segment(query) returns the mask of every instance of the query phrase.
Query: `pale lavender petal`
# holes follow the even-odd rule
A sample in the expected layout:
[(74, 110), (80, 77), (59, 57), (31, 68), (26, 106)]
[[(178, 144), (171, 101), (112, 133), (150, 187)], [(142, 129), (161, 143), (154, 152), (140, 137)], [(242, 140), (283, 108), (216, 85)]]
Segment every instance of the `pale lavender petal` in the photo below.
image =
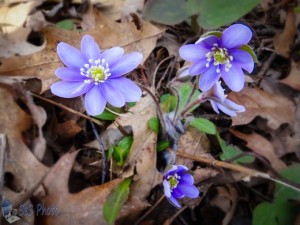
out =
[(181, 174), (179, 181), (180, 184), (191, 185), (193, 185), (194, 181), (194, 179), (192, 175), (187, 173), (183, 174)]
[(251, 40), (252, 36), (252, 32), (250, 28), (242, 24), (234, 24), (223, 31), (222, 36), (222, 43), (223, 47), (228, 48), (226, 49), (237, 48), (247, 43)]
[(207, 70), (202, 74), (201, 75), (199, 81), (199, 87), (204, 93), (204, 91), (208, 91), (214, 84), (216, 82), (217, 82), (220, 77), (220, 73), (219, 75), (216, 71), (216, 67), (211, 65), (208, 70)]
[(79, 73), (81, 72), (77, 69), (73, 69), (66, 67), (62, 67), (55, 70), (55, 74), (61, 79), (67, 81), (82, 81), (82, 83), (84, 79), (86, 79), (87, 78)]
[(169, 198), (170, 196), (171, 198), (171, 192), (170, 185), (168, 181), (164, 179), (163, 181), (164, 191), (165, 196)]
[(106, 82), (101, 84), (100, 83), (101, 90), (104, 97), (111, 105), (117, 107), (121, 107), (125, 105), (125, 99), (121, 92)]
[(177, 169), (176, 172), (178, 173), (182, 173), (188, 171), (188, 168), (186, 166), (182, 165), (177, 165)]
[(167, 176), (172, 175), (177, 172), (177, 168), (179, 168), (175, 165), (171, 165), (173, 166), (167, 171), (166, 170), (165, 177), (169, 177)]
[(210, 35), (210, 36), (203, 37), (199, 39), (196, 43), (197, 44), (201, 45), (201, 46), (206, 48), (210, 50), (212, 49), (210, 48), (212, 48), (214, 44), (218, 44), (218, 46), (220, 46), (221, 40), (220, 38), (214, 35)]
[(220, 100), (220, 101), (224, 101), (226, 97), (225, 93), (224, 95), (224, 90), (221, 85), (221, 81), (220, 83), (219, 81), (215, 83), (213, 87), (213, 96), (214, 96)]
[(194, 63), (190, 68), (189, 71), (189, 75), (194, 76), (194, 75), (198, 75), (204, 73), (208, 68), (206, 66), (207, 60), (205, 59), (203, 59), (199, 61)]
[(83, 67), (86, 62), (85, 61), (80, 51), (67, 43), (61, 42), (57, 45), (57, 53), (62, 62), (68, 67), (77, 69)]
[(253, 71), (254, 67), (254, 61), (251, 55), (247, 52), (242, 50), (237, 49), (233, 49), (229, 51), (229, 53), (232, 57), (233, 55), (233, 60), (231, 63), (239, 66), (244, 69), (250, 73)]
[(190, 69), (190, 67), (186, 66), (181, 68), (180, 68), (177, 73), (178, 73), (178, 78), (182, 78), (190, 75), (189, 71)]
[(90, 88), (95, 84), (91, 83), (85, 83), (81, 81), (77, 82), (78, 81), (71, 82), (65, 81), (61, 81), (51, 85), (51, 89), (52, 93), (60, 97), (68, 98), (72, 98), (77, 97), (84, 94), (88, 91), (90, 90)]
[(199, 196), (199, 192), (198, 188), (197, 188), (193, 185), (186, 185), (178, 184), (177, 188), (180, 189), (181, 192), (186, 196), (192, 198), (197, 198)]
[(179, 208), (181, 208), (181, 206), (177, 200), (177, 199), (172, 196), (170, 196), (170, 197), (166, 199), (170, 200), (171, 203), (175, 206)]
[(237, 115), (235, 111), (228, 108), (224, 106), (220, 103), (216, 103), (217, 107), (224, 113), (232, 117), (236, 116)]
[(126, 102), (135, 102), (139, 100), (140, 100), (142, 93), (141, 89), (133, 82), (130, 80), (124, 77), (120, 77), (116, 78), (108, 79), (107, 82), (108, 83), (116, 89), (120, 91), (124, 97)]
[(200, 60), (206, 58), (206, 55), (208, 51), (209, 53), (209, 49), (205, 48), (204, 47), (197, 44), (190, 44), (182, 46), (179, 50), (179, 53), (182, 59), (193, 62), (199, 61)]
[(88, 114), (93, 116), (100, 115), (104, 110), (106, 104), (106, 100), (103, 96), (100, 89), (99, 85), (95, 85), (86, 93), (85, 98), (85, 107)]
[(213, 100), (210, 100), (210, 102), (214, 111), (218, 114), (220, 113), (217, 105)]
[(116, 62), (110, 67), (111, 78), (118, 77), (128, 73), (135, 69), (142, 61), (143, 60), (143, 56), (141, 53), (137, 52), (134, 52), (123, 56)]
[(172, 194), (172, 196), (178, 199), (185, 197), (184, 196), (184, 194), (177, 188), (175, 189), (173, 189)]
[(241, 90), (244, 86), (245, 78), (244, 74), (241, 68), (240, 67), (233, 64), (232, 65), (232, 66), (227, 73), (223, 68), (221, 71), (222, 77), (227, 86), (233, 91), (237, 92)]
[(94, 60), (98, 60), (100, 57), (100, 50), (98, 45), (90, 35), (84, 35), (81, 41), (81, 50), (82, 54), (86, 61), (87, 63), (90, 59)]
[(236, 104), (236, 103), (228, 99), (225, 99), (223, 105), (230, 109), (231, 109), (237, 112), (244, 112), (246, 110), (244, 106)]
[(110, 66), (114, 64), (115, 62), (119, 60), (119, 58), (123, 56), (124, 54), (124, 49), (120, 47), (114, 47), (109, 49), (108, 49), (104, 51), (100, 54), (100, 59), (105, 59), (105, 60), (108, 64)]

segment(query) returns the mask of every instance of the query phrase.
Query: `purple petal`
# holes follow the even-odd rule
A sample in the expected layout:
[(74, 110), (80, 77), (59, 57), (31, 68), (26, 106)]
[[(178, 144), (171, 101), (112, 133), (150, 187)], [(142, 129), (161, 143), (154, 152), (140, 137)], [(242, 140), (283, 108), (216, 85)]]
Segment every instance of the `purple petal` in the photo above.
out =
[(216, 71), (216, 67), (211, 65), (208, 70), (207, 70), (202, 74), (201, 75), (199, 81), (199, 87), (204, 93), (204, 91), (208, 91), (214, 84), (216, 82), (217, 82), (220, 77), (220, 73), (219, 75)]
[(101, 90), (104, 97), (111, 105), (117, 107), (121, 107), (125, 105), (125, 99), (121, 92), (112, 86), (107, 82), (100, 84)]
[(180, 184), (189, 185), (193, 185), (194, 181), (194, 179), (192, 175), (187, 173), (183, 174), (181, 174), (181, 179), (180, 177), (179, 182)]
[(61, 79), (67, 81), (82, 81), (82, 83), (85, 78), (86, 80), (86, 77), (81, 75), (79, 70), (77, 69), (73, 69), (66, 67), (62, 67), (55, 70), (55, 74)]
[(204, 47), (197, 44), (190, 44), (182, 46), (179, 50), (179, 53), (182, 59), (193, 62), (199, 61), (200, 60), (206, 58), (206, 55), (208, 51), (209, 53), (209, 49), (205, 48)]
[(106, 100), (103, 96), (100, 89), (99, 85), (95, 85), (86, 93), (85, 98), (85, 107), (88, 114), (93, 116), (100, 115), (104, 110), (106, 104)]
[(233, 60), (231, 63), (239, 66), (244, 69), (250, 73), (253, 71), (254, 67), (254, 61), (251, 55), (247, 52), (242, 50), (237, 49), (233, 49), (229, 51), (229, 53), (232, 57), (233, 55)]
[(233, 91), (237, 92), (241, 90), (244, 86), (244, 82), (245, 78), (244, 74), (241, 68), (238, 66), (234, 64), (232, 64), (232, 66), (227, 73), (223, 68), (221, 71), (222, 77), (227, 86)]
[(116, 62), (110, 67), (111, 78), (113, 78), (121, 76), (130, 72), (136, 68), (142, 61), (143, 60), (143, 56), (141, 53), (137, 52), (134, 52), (123, 56)]
[(237, 115), (235, 111), (228, 108), (224, 106), (220, 103), (216, 103), (217, 107), (224, 113), (232, 117), (236, 116)]
[(214, 111), (218, 114), (220, 113), (217, 105), (216, 102), (215, 102), (212, 100), (210, 100), (210, 102)]
[(199, 190), (193, 185), (186, 185), (178, 184), (177, 188), (180, 189), (181, 192), (186, 196), (192, 198), (197, 198), (199, 195)]
[(183, 198), (184, 196), (184, 194), (177, 188), (175, 189), (173, 189), (172, 194), (172, 196), (176, 198), (177, 199)]
[(199, 61), (194, 63), (190, 68), (189, 71), (189, 75), (194, 76), (194, 75), (198, 75), (204, 73), (208, 68), (206, 66), (207, 60), (205, 59), (203, 59)]
[(237, 112), (244, 112), (246, 110), (244, 106), (236, 104), (236, 103), (228, 99), (225, 99), (223, 105), (230, 109), (231, 109)]
[(223, 31), (222, 38), (222, 43), (223, 47), (228, 48), (226, 49), (237, 48), (247, 43), (251, 40), (252, 36), (252, 32), (250, 28), (242, 24), (234, 24)]
[(68, 67), (76, 69), (83, 67), (85, 63), (85, 61), (80, 51), (67, 43), (61, 42), (57, 45), (57, 53), (62, 62)]
[(213, 93), (214, 97), (215, 97), (221, 101), (224, 101), (226, 97), (225, 93), (224, 95), (224, 90), (221, 85), (221, 82), (216, 82), (212, 88), (213, 88)]
[(220, 38), (214, 35), (209, 35), (211, 36), (207, 36), (199, 39), (199, 40), (195, 43), (210, 50), (212, 48), (214, 44), (218, 44), (219, 47), (221, 42)]
[(84, 35), (81, 41), (81, 51), (87, 63), (90, 60), (88, 59), (97, 60), (100, 58), (100, 50), (98, 45), (94, 40), (92, 36), (88, 35)]
[(130, 80), (124, 77), (117, 77), (119, 78), (108, 79), (107, 82), (108, 83), (116, 89), (120, 91), (124, 97), (126, 102), (135, 102), (139, 100), (140, 100), (142, 93), (141, 89), (133, 82)]
[(109, 49), (108, 49), (104, 51), (100, 54), (100, 58), (105, 60), (108, 64), (110, 66), (114, 64), (117, 60), (124, 55), (124, 49), (120, 47), (114, 47)]
[(177, 165), (176, 173), (184, 173), (189, 170), (186, 166), (182, 165)]
[(168, 181), (164, 179), (163, 182), (164, 189), (164, 193), (168, 198), (171, 197), (171, 192), (170, 185)]
[(181, 208), (181, 206), (177, 200), (172, 196), (170, 196), (170, 197), (166, 199), (170, 200), (171, 204), (172, 204), (177, 207), (180, 208)]
[(85, 83), (81, 81), (76, 81), (72, 82), (66, 81), (59, 81), (61, 82), (54, 83), (51, 87), (51, 89), (52, 93), (60, 97), (68, 98), (72, 98), (77, 97), (84, 94), (88, 91), (90, 90), (90, 88), (95, 84), (91, 83)]

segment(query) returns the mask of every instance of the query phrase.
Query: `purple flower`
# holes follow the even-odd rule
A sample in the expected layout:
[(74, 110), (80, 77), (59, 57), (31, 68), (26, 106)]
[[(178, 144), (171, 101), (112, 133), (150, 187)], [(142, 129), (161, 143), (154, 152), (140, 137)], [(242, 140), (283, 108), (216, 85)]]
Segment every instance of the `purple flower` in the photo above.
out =
[(219, 114), (220, 113), (219, 110), (230, 116), (236, 116), (238, 112), (243, 112), (245, 111), (245, 107), (237, 104), (232, 101), (228, 99), (225, 98), (228, 97), (224, 94), (224, 90), (221, 86), (220, 82), (216, 82), (213, 86), (208, 92), (204, 93), (205, 98), (208, 98), (211, 104), (214, 111)]
[(165, 173), (163, 183), (164, 188), (164, 192), (167, 198), (176, 206), (180, 208), (181, 206), (177, 199), (181, 199), (185, 196), (192, 198), (197, 198), (199, 195), (199, 190), (193, 185), (194, 181), (193, 175), (186, 173), (188, 170), (188, 168), (182, 165), (173, 165), (172, 168)]
[(140, 88), (132, 81), (124, 77), (124, 75), (130, 72), (138, 66), (142, 62), (143, 56), (139, 52), (135, 52), (124, 55), (124, 49), (120, 47), (114, 47), (100, 53), (99, 47), (92, 37), (86, 34), (81, 41), (81, 52), (77, 49), (64, 42), (60, 42), (57, 47), (57, 52), (59, 57), (66, 67), (59, 68), (55, 71), (56, 75), (63, 80), (55, 83), (51, 86), (52, 93), (58, 96), (66, 98), (74, 98), (85, 94), (85, 107), (88, 114), (93, 115), (98, 115), (103, 112), (107, 102), (116, 107), (121, 107), (125, 105), (125, 102), (135, 102), (139, 100), (142, 93)]
[(241, 49), (241, 47), (247, 44), (252, 39), (252, 32), (247, 26), (240, 24), (234, 24), (223, 31), (220, 37), (213, 35), (209, 35), (199, 39), (195, 44), (190, 44), (182, 46), (179, 50), (180, 56), (184, 59), (193, 63), (189, 70), (189, 74), (192, 76), (201, 74), (199, 81), (199, 88), (203, 91), (207, 91), (222, 77), (224, 81), (231, 90), (236, 91), (240, 91), (244, 85), (244, 74), (243, 69), (251, 73), (254, 67), (254, 61), (252, 57), (248, 52)]

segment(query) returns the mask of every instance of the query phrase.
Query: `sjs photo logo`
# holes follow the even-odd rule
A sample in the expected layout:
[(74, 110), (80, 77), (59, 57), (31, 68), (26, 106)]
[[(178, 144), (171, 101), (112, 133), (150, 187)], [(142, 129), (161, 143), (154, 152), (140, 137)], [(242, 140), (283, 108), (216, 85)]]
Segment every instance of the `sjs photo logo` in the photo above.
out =
[(7, 199), (4, 199), (2, 203), (2, 213), (7, 222), (11, 224), (21, 219), (21, 217), (28, 216), (58, 216), (59, 214), (59, 209), (55, 206), (54, 205), (46, 207), (44, 203), (40, 203), (36, 204), (36, 208), (34, 210), (34, 206), (31, 204), (22, 204), (17, 207), (17, 209), (13, 209), (11, 201)]

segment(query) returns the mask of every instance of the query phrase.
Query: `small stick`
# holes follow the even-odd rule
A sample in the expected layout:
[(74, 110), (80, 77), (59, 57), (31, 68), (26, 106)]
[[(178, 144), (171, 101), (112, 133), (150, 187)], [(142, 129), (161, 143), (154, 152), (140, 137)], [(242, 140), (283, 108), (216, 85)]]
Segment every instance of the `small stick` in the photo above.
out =
[(287, 187), (291, 188), (299, 192), (300, 192), (300, 189), (285, 182), (277, 179), (276, 178), (272, 178), (269, 174), (251, 169), (238, 165), (220, 161), (218, 160), (213, 160), (203, 157), (199, 157), (187, 154), (180, 151), (178, 151), (175, 153), (179, 156), (207, 164), (210, 164), (216, 167), (220, 167), (236, 171), (242, 173), (249, 175), (247, 176), (258, 177), (270, 180), (283, 185)]
[(97, 131), (97, 130), (93, 122), (90, 122), (92, 127), (93, 132), (98, 142), (101, 149), (102, 155), (102, 173), (101, 184), (104, 184), (105, 180), (106, 172), (106, 158), (104, 146), (101, 138)]
[(104, 125), (103, 124), (102, 122), (98, 120), (88, 116), (75, 110), (64, 105), (60, 103), (58, 103), (54, 101), (31, 92), (31, 95), (51, 104), (59, 107), (65, 110), (77, 115), (90, 121), (100, 126)]
[[(3, 189), (4, 181), (4, 176), (5, 160), (7, 144), (6, 135), (4, 134), (0, 134), (0, 202), (2, 206), (3, 195), (2, 193)], [(0, 223), (1, 225), (1, 220)]]

